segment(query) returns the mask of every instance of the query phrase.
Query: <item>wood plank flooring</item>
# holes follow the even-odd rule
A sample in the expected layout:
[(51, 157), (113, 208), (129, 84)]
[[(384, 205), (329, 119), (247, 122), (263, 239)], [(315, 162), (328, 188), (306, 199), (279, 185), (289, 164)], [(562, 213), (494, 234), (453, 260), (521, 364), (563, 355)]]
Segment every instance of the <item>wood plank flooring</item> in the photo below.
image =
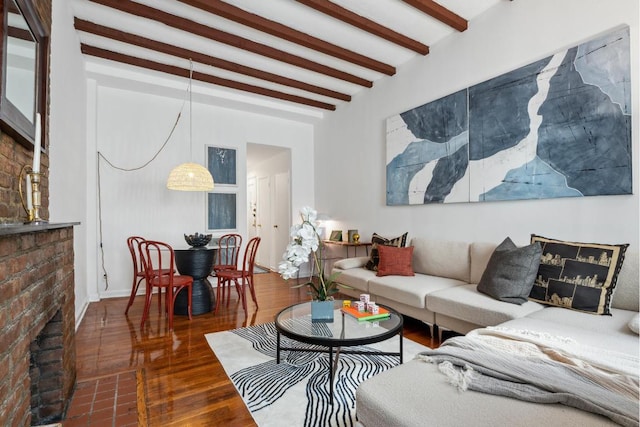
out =
[[(144, 328), (140, 328), (144, 297), (138, 296), (128, 315), (124, 314), (127, 298), (107, 299), (90, 305), (76, 335), (78, 379), (79, 383), (134, 371), (142, 381), (144, 396), (139, 396), (139, 420), (145, 420), (149, 426), (203, 426), (207, 425), (254, 426), (254, 421), (205, 339), (204, 334), (274, 321), (276, 314), (284, 307), (308, 299), (305, 288), (291, 289), (291, 282), (284, 282), (277, 273), (255, 274), (258, 309), (248, 296), (248, 315), (243, 310), (236, 293), (232, 289), (229, 307), (221, 306), (217, 315), (212, 312), (196, 316), (190, 322), (186, 316), (174, 316), (174, 332), (168, 332), (166, 318), (158, 314), (154, 298), (149, 320)], [(429, 328), (419, 321), (405, 318), (404, 336), (432, 348), (438, 344), (429, 335)]]

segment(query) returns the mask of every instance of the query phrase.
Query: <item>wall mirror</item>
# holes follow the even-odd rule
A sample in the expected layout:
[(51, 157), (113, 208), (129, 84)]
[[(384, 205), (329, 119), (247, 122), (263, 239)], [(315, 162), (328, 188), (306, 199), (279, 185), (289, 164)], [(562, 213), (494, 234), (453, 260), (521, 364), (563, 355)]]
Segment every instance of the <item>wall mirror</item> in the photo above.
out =
[(46, 121), (46, 96), (48, 76), (48, 35), (42, 22), (35, 10), (31, 0), (2, 0), (2, 14), (3, 18), (2, 33), (2, 80), (0, 88), (0, 128), (28, 149), (34, 145), (36, 113), (40, 111), (42, 118), (42, 135), (46, 135), (44, 128)]

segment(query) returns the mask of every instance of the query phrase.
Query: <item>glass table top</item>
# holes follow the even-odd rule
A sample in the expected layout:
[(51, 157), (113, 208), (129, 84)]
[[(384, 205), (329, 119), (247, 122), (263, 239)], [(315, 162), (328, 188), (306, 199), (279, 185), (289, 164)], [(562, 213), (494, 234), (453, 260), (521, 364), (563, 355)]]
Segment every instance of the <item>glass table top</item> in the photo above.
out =
[(275, 323), (277, 330), (284, 335), (290, 338), (307, 343), (328, 346), (351, 346), (372, 343), (381, 341), (399, 333), (403, 324), (403, 317), (390, 307), (382, 306), (390, 312), (389, 318), (367, 321), (359, 321), (354, 317), (342, 312), (342, 300), (334, 300), (334, 321), (330, 323), (315, 323), (311, 321), (311, 302), (300, 303), (284, 309), (276, 316)]

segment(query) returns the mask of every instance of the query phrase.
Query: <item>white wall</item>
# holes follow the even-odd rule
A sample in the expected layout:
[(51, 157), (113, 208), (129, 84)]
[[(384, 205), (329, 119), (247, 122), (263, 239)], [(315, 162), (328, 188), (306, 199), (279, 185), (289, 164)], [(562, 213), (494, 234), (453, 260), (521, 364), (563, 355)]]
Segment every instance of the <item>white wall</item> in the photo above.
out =
[[(104, 260), (110, 286), (106, 290), (100, 266), (96, 275), (96, 287), (91, 291), (102, 297), (124, 296), (130, 293), (132, 270), (130, 256), (126, 246), (126, 238), (132, 234), (165, 241), (177, 247), (187, 247), (182, 234), (206, 231), (205, 204), (205, 193), (178, 192), (166, 189), (166, 179), (173, 166), (190, 160), (188, 103), (184, 109), (182, 119), (165, 148), (152, 163), (143, 169), (133, 172), (118, 171), (100, 162), (100, 185)], [(246, 144), (250, 142), (291, 148), (293, 167), (292, 204), (297, 207), (313, 202), (313, 171), (305, 165), (313, 165), (313, 128), (309, 125), (193, 102), (193, 161), (205, 164), (205, 145), (217, 145), (236, 149), (238, 173), (238, 229), (243, 236), (247, 236), (246, 191)], [(142, 165), (156, 153), (167, 138), (184, 100), (146, 93), (103, 86), (98, 82), (91, 87), (89, 97), (95, 100), (95, 118), (90, 120), (90, 128), (95, 129), (95, 147), (111, 162), (121, 167), (130, 168)], [(100, 265), (100, 253), (95, 264)]]
[[(316, 209), (329, 214), (343, 230), (357, 228), (364, 240), (374, 232), (390, 237), (409, 231), (410, 236), (467, 241), (481, 240), (499, 242), (509, 235), (516, 243), (527, 243), (531, 233), (568, 240), (610, 243), (630, 243), (637, 251), (639, 229), (638, 167), (639, 130), (638, 76), (640, 71), (638, 53), (638, 0), (607, 2), (596, 0), (519, 0), (514, 2), (504, 1), (473, 21), (467, 31), (452, 36), (432, 47), (429, 55), (417, 59), (400, 68), (396, 76), (377, 82), (373, 89), (361, 93), (349, 104), (332, 113), (316, 127), (315, 159), (316, 165)], [(635, 195), (499, 202), (401, 206), (385, 206), (385, 164), (385, 119), (389, 117), (543, 58), (563, 48), (570, 47), (623, 24), (630, 25), (631, 35), (634, 189)]]
[(76, 321), (80, 319), (89, 302), (87, 284), (95, 281), (94, 277), (87, 277), (87, 202), (86, 195), (87, 169), (93, 167), (94, 163), (86, 164), (87, 152), (85, 144), (86, 128), (86, 77), (78, 39), (73, 26), (73, 17), (68, 0), (54, 0), (52, 7), (52, 14), (50, 96), (50, 128), (49, 132), (50, 144), (49, 153), (50, 171), (49, 182), (50, 222), (81, 222), (81, 225), (74, 227), (75, 275), (75, 303)]

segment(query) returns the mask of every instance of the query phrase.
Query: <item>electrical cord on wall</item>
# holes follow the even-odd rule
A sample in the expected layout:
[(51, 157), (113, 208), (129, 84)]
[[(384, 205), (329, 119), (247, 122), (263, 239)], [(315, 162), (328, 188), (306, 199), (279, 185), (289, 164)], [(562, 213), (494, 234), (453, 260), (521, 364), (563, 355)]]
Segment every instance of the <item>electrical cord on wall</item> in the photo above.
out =
[[(109, 289), (108, 274), (106, 268), (103, 238), (102, 205), (101, 194), (101, 186), (100, 161), (101, 159), (112, 168), (120, 171), (129, 172), (140, 170), (144, 168), (154, 161), (167, 145), (171, 138), (179, 122), (187, 100), (186, 96), (185, 96), (175, 121), (167, 137), (164, 142), (155, 154), (146, 162), (139, 166), (131, 168), (127, 168), (116, 165), (108, 159), (99, 151), (97, 151), (97, 185), (98, 219), (99, 245), (101, 257), (101, 265), (105, 282), (105, 290)], [(190, 88), (186, 91), (190, 94)]]

